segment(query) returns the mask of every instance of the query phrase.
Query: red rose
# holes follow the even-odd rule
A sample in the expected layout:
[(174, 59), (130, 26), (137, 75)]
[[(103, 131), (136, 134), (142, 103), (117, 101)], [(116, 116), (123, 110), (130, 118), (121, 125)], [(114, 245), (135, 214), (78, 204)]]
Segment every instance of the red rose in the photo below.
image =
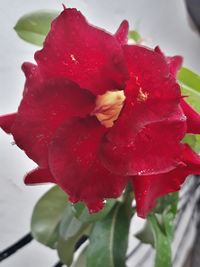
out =
[(39, 167), (28, 174), (24, 179), (27, 184), (50, 182), (56, 183), (69, 195), (72, 202), (84, 201), (91, 212), (95, 212), (102, 208), (104, 198), (117, 198), (122, 192), (129, 180), (132, 182), (137, 204), (138, 216), (145, 217), (154, 206), (156, 198), (178, 190), (188, 174), (200, 174), (200, 157), (181, 141), (187, 132), (194, 133), (200, 133), (200, 117), (185, 101), (181, 96), (180, 88), (176, 81), (175, 75), (182, 62), (181, 57), (165, 57), (158, 47), (154, 50), (139, 45), (127, 45), (128, 24), (125, 20), (114, 35), (92, 26), (88, 23), (82, 14), (75, 9), (65, 9), (53, 22), (49, 33), (45, 41), (43, 49), (35, 54), (36, 65), (29, 63), (24, 63), (22, 67), (26, 76), (26, 82), (22, 100), (17, 113), (0, 117), (0, 126), (8, 133), (12, 134), (16, 143)]

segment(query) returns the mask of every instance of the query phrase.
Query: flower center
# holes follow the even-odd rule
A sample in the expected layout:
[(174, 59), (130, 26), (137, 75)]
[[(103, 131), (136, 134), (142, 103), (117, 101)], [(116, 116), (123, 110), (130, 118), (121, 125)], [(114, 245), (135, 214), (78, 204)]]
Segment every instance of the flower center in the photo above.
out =
[(95, 115), (102, 125), (103, 125), (107, 128), (109, 128), (113, 126), (114, 122), (118, 117), (124, 104), (125, 96), (123, 91), (107, 91), (106, 93), (102, 95), (98, 95), (96, 99), (96, 106), (93, 112), (92, 111), (92, 115)]

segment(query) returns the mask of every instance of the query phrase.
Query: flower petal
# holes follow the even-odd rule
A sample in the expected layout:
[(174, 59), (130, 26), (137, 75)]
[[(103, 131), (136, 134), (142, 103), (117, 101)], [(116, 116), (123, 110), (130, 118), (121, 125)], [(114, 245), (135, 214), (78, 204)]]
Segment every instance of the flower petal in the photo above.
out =
[(128, 77), (127, 71), (121, 46), (114, 36), (104, 31), (89, 24), (88, 23), (83, 15), (75, 9), (66, 8), (53, 22), (49, 33), (45, 41), (43, 49), (35, 54), (35, 58), (41, 71), (50, 77), (65, 77), (77, 83), (81, 87), (89, 90), (96, 95), (103, 94), (107, 91), (121, 89), (124, 85), (125, 81)]
[(52, 141), (49, 151), (49, 163), (50, 169), (58, 185), (70, 196), (70, 200), (74, 202), (80, 201), (84, 201), (87, 205), (91, 213), (92, 212), (96, 212), (103, 207), (102, 203), (105, 198), (110, 198), (119, 196), (122, 192), (126, 183), (127, 179), (121, 176), (115, 175), (110, 172), (103, 167), (98, 159), (99, 144), (106, 130), (93, 116), (86, 119), (77, 119), (62, 125), (58, 130)]
[(183, 99), (181, 99), (181, 106), (187, 118), (187, 132), (189, 133), (196, 134), (200, 134), (200, 114), (199, 114)]
[(123, 45), (127, 44), (128, 40), (128, 38), (129, 26), (128, 21), (124, 20), (120, 25), (116, 33), (115, 32), (115, 37), (121, 45)]
[(0, 116), (0, 126), (6, 133), (10, 134), (11, 132), (12, 127), (14, 122), (16, 118), (16, 113), (11, 113), (13, 114), (3, 115), (5, 116)]
[(180, 158), (182, 147), (180, 143), (186, 132), (186, 119), (180, 105), (180, 100), (181, 96), (180, 89), (173, 76), (170, 75), (168, 67), (164, 58), (154, 51), (138, 46), (125, 46), (125, 54), (131, 75), (131, 79), (127, 83), (125, 90), (126, 100), (125, 104), (121, 113), (114, 125), (109, 131), (104, 140), (101, 152), (101, 158), (104, 165), (111, 171), (122, 175), (151, 174), (156, 174), (166, 172), (176, 167), (176, 165), (181, 163)]
[(25, 151), (27, 155), (37, 163), (40, 167), (45, 168), (48, 166), (47, 159), (47, 152), (49, 143), (55, 131), (65, 120), (75, 116), (79, 116), (84, 117), (93, 110), (95, 102), (95, 97), (86, 90), (81, 89), (75, 84), (65, 79), (56, 79), (54, 78), (45, 80), (40, 74), (37, 67), (31, 64), (25, 64), (23, 68), (26, 74), (27, 79), (25, 87), (23, 99), (19, 107), (15, 122), (12, 128), (12, 133), (16, 143), (19, 147)]
[(182, 122), (173, 121), (173, 122), (152, 123), (146, 126), (137, 134), (132, 136), (132, 140), (124, 144), (120, 144), (114, 143), (106, 138), (103, 144), (101, 152), (102, 154), (102, 161), (104, 164), (104, 166), (113, 172), (122, 175), (144, 175), (157, 174), (170, 171), (170, 170), (174, 169), (177, 165), (182, 164), (180, 157), (182, 150), (182, 144), (180, 144), (180, 140), (182, 139), (185, 128)]
[(176, 169), (166, 174), (162, 174), (146, 176), (133, 176), (132, 179), (133, 188), (136, 201), (137, 211), (138, 216), (145, 218), (148, 214), (156, 205), (156, 200), (160, 197), (172, 192), (178, 191), (180, 189), (180, 185), (182, 184), (186, 177), (185, 173), (178, 169), (179, 170)]
[(55, 180), (52, 175), (48, 169), (36, 168), (30, 172), (25, 176), (24, 181), (26, 185), (36, 184), (47, 183), (55, 183)]
[(183, 153), (183, 161), (186, 166), (180, 166), (168, 173), (158, 175), (144, 176), (132, 176), (132, 182), (136, 201), (137, 207), (137, 213), (139, 217), (145, 218), (151, 210), (155, 207), (157, 199), (169, 193), (178, 191), (188, 175), (191, 174), (200, 174), (200, 157), (191, 150), (189, 146), (185, 146)]
[(182, 65), (183, 61), (183, 58), (181, 56), (177, 56), (169, 57), (165, 56), (164, 54), (159, 47), (158, 45), (155, 49), (155, 52), (159, 53), (166, 61), (169, 66), (170, 73), (175, 77), (176, 77), (177, 73), (180, 69)]
[[(190, 133), (199, 134), (200, 132), (200, 115), (183, 99), (181, 99), (181, 106), (187, 118), (187, 132)], [(170, 70), (170, 73), (174, 76), (176, 76), (177, 73), (180, 69), (182, 65), (183, 59), (181, 56), (167, 57), (164, 54), (160, 49), (161, 48), (157, 47), (156, 46), (155, 51), (158, 53), (164, 58), (169, 66)]]

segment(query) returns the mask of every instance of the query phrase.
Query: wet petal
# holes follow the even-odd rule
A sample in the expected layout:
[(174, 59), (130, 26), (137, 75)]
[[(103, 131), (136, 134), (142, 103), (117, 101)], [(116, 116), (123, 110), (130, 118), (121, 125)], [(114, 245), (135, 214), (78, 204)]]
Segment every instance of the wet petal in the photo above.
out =
[(105, 139), (101, 149), (102, 161), (106, 167), (111, 171), (118, 174), (123, 175), (139, 175), (156, 174), (160, 173), (167, 172), (175, 168), (177, 165), (182, 164), (180, 157), (182, 150), (182, 146), (179, 141), (182, 139), (185, 128), (182, 122), (175, 122), (163, 123), (156, 123), (145, 126), (138, 134), (132, 136), (132, 140), (125, 144), (121, 144), (113, 143), (112, 140)]
[[(104, 31), (89, 24), (88, 23), (83, 15), (75, 9), (70, 9), (66, 8), (53, 22), (49, 33), (45, 41), (43, 49), (35, 54), (35, 58), (38, 65), (44, 74), (50, 77), (65, 77), (77, 83), (80, 87), (85, 88), (91, 91), (95, 94), (103, 94), (109, 90), (115, 90), (123, 88), (125, 81), (128, 77), (127, 70), (125, 66), (125, 62), (121, 46), (114, 36)], [(121, 42), (124, 37), (121, 31), (126, 29), (124, 25), (118, 34), (119, 35)]]
[(145, 218), (148, 214), (156, 205), (156, 200), (160, 197), (172, 192), (178, 191), (180, 189), (180, 185), (182, 184), (185, 179), (187, 175), (180, 169), (179, 170), (175, 170), (170, 172), (166, 174), (162, 174), (147, 176), (136, 176), (132, 177), (133, 188), (136, 201), (137, 211), (138, 216)]
[(84, 117), (94, 109), (95, 98), (88, 91), (81, 89), (75, 84), (65, 79), (58, 79), (54, 78), (45, 80), (40, 74), (36, 65), (26, 64), (23, 67), (27, 77), (23, 98), (18, 110), (17, 116), (14, 124), (12, 128), (12, 133), (17, 145), (26, 152), (26, 154), (43, 168), (48, 166), (47, 159), (47, 152), (49, 143), (56, 129), (66, 120), (74, 116), (79, 116)]
[(101, 152), (101, 158), (104, 165), (110, 170), (122, 175), (151, 174), (155, 174), (169, 171), (181, 163), (180, 156), (182, 149), (180, 142), (184, 136), (186, 131), (186, 119), (180, 105), (180, 100), (181, 96), (180, 89), (173, 76), (169, 74), (169, 69), (164, 58), (152, 50), (139, 46), (127, 46), (124, 48), (129, 70), (131, 74), (131, 79), (127, 83), (125, 90), (126, 99), (124, 107), (120, 115), (114, 125), (109, 131), (104, 140)]
[(183, 152), (183, 159), (184, 165), (178, 167), (172, 171), (164, 174), (155, 175), (147, 176), (136, 176), (132, 177), (132, 181), (137, 207), (137, 212), (140, 217), (145, 218), (151, 210), (155, 207), (157, 199), (169, 193), (178, 191), (188, 175), (193, 174), (200, 174), (200, 156), (193, 152), (189, 146), (185, 146)]
[(83, 201), (86, 203), (91, 212), (95, 212), (104, 206), (102, 204), (104, 198), (110, 198), (119, 196), (124, 188), (127, 180), (126, 178), (113, 174), (104, 168), (98, 159), (98, 153), (99, 147), (102, 137), (105, 133), (106, 129), (93, 117), (85, 119), (77, 119), (63, 125), (58, 130), (53, 140), (49, 150), (49, 163), (51, 171), (56, 180), (56, 183), (69, 195), (72, 202)]

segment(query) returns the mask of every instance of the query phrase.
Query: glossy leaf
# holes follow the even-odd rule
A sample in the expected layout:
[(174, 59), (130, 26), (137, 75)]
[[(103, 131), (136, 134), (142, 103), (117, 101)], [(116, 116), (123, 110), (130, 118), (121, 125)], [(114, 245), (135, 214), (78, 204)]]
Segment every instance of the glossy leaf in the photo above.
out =
[(83, 223), (78, 220), (74, 215), (71, 208), (71, 205), (67, 206), (64, 212), (63, 217), (60, 223), (59, 232), (60, 236), (63, 240), (67, 240), (68, 238), (72, 237), (77, 234), (78, 231), (82, 228), (83, 224)]
[(172, 267), (171, 256), (171, 244), (169, 239), (165, 234), (161, 228), (159, 223), (155, 215), (152, 214), (148, 216), (148, 220), (150, 223), (152, 230), (154, 238), (156, 252), (155, 263), (155, 267)]
[(179, 71), (178, 75), (178, 79), (181, 86), (182, 94), (183, 95), (188, 96), (186, 99), (186, 100), (196, 111), (200, 112), (200, 104), (199, 106), (200, 100), (200, 76), (194, 72), (184, 67)]
[(89, 225), (85, 225), (81, 227), (81, 228), (74, 236), (67, 239), (68, 240), (64, 240), (61, 238), (59, 239), (57, 249), (58, 254), (60, 261), (68, 266), (70, 266), (72, 263), (73, 259), (76, 245), (80, 238), (84, 235), (88, 233), (88, 229), (90, 229), (90, 227)]
[(94, 227), (90, 236), (90, 242), (88, 246), (87, 255), (87, 267), (100, 267), (104, 266), (109, 267), (125, 267), (126, 252), (128, 243), (128, 238), (130, 219), (130, 212), (131, 206), (127, 207), (126, 203), (117, 203), (110, 213), (102, 220), (95, 223)]
[(73, 212), (77, 219), (84, 223), (85, 222), (92, 222), (96, 221), (101, 220), (110, 212), (116, 202), (116, 200), (112, 199), (108, 199), (110, 200), (107, 200), (104, 207), (100, 212), (92, 214), (89, 213), (87, 208), (86, 207), (83, 203), (78, 203), (72, 206), (72, 208)]
[[(178, 79), (181, 86), (182, 95), (187, 96), (186, 101), (198, 112), (200, 112), (200, 75), (184, 67), (179, 71), (178, 75)], [(183, 140), (183, 143), (186, 143), (190, 145), (196, 152), (200, 152), (200, 135), (195, 135), (187, 134)]]
[(34, 12), (25, 15), (20, 18), (14, 28), (20, 38), (32, 44), (39, 45), (37, 46), (42, 46), (42, 45), (47, 34), (49, 32), (51, 23), (53, 19), (57, 16), (58, 16), (58, 12), (54, 11), (42, 10)]
[(65, 209), (68, 204), (67, 202), (66, 195), (59, 187), (55, 186), (46, 193), (42, 197), (37, 203), (33, 211), (31, 222), (31, 233), (35, 239), (43, 244), (52, 248), (55, 248), (57, 243), (58, 237), (58, 231), (59, 225)]
[(182, 67), (178, 74), (178, 80), (183, 84), (191, 88), (196, 91), (200, 92), (200, 75), (199, 75), (192, 71), (187, 68), (183, 67)]

